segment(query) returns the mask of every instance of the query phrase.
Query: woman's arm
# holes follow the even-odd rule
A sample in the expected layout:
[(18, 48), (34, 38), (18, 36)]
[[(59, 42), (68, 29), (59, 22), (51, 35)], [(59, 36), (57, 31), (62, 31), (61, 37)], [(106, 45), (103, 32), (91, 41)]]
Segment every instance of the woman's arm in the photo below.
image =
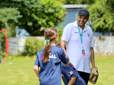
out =
[(68, 85), (75, 85), (76, 79), (76, 77), (71, 77), (71, 78), (68, 83)]
[(34, 71), (37, 76), (39, 75), (39, 71), (41, 69), (37, 66), (39, 65), (34, 65)]
[(34, 66), (33, 68), (36, 75), (38, 76), (39, 74), (39, 69), (40, 71), (39, 66), (39, 53), (37, 53), (37, 55)]
[(61, 48), (63, 48), (63, 49), (66, 55), (66, 46), (67, 42), (63, 40), (62, 40), (60, 44)]

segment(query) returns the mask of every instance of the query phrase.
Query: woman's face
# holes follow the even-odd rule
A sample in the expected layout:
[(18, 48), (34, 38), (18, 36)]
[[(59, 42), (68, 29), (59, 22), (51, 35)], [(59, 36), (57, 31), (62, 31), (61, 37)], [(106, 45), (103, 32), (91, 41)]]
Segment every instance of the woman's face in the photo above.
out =
[(77, 22), (78, 20), (78, 25), (83, 28), (88, 20), (88, 17), (86, 16), (78, 16)]

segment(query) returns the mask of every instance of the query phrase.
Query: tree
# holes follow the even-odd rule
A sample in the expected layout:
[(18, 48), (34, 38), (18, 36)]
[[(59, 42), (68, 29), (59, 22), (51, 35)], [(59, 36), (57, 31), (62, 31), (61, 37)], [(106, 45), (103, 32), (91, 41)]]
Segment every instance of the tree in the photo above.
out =
[(64, 10), (62, 6), (62, 1), (62, 0), (61, 1), (61, 2), (56, 0), (3, 0), (5, 1), (0, 3), (1, 4), (0, 7), (4, 8), (5, 7), (9, 7), (16, 8), (19, 12), (22, 17), (19, 17), (18, 20), (17, 25), (21, 26), (27, 30), (31, 35), (38, 35), (38, 34), (42, 27), (46, 28), (51, 27), (56, 25), (60, 22), (62, 21), (64, 14)]
[(95, 4), (89, 6), (90, 16), (91, 22), (92, 20), (93, 27), (95, 31), (106, 32), (108, 31), (109, 33), (110, 31), (114, 32), (114, 1), (112, 0), (97, 0), (95, 3)]
[[(16, 10), (18, 9), (12, 8), (0, 8), (0, 26), (1, 30), (3, 28), (8, 28), (6, 29), (10, 31), (9, 34), (9, 36), (13, 35), (11, 33), (15, 30), (13, 27), (11, 31), (11, 29), (12, 25), (15, 25), (13, 24), (18, 22), (18, 18), (21, 17), (19, 11)], [(14, 29), (14, 30), (13, 31), (13, 29)]]
[(35, 1), (37, 0), (33, 0), (29, 1), (31, 0), (27, 0), (25, 1), (24, 1), (23, 5), (24, 9), (22, 8), (21, 8), (18, 10), (22, 13), (20, 14), (25, 18), (21, 18), (20, 21), (22, 26), (26, 26), (27, 31), (33, 35), (35, 35), (40, 31), (41, 27), (47, 28), (50, 27), (57, 25), (58, 23), (62, 21), (64, 14), (64, 10), (61, 3), (59, 1), (53, 0), (39, 0)]

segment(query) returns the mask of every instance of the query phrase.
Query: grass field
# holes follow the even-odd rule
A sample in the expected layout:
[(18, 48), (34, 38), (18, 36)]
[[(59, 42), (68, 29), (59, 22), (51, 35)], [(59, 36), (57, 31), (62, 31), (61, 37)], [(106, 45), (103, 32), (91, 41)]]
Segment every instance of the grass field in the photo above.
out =
[[(12, 57), (14, 58), (9, 57), (7, 60), (6, 64), (0, 64), (0, 85), (40, 85), (38, 84), (38, 80), (37, 78), (33, 71), (34, 60), (28, 57)], [(98, 66), (100, 75), (98, 81), (96, 85), (114, 85), (114, 57), (112, 56), (105, 57), (101, 56), (97, 56), (96, 58), (97, 66)], [(91, 84), (89, 83), (89, 85), (93, 85)]]

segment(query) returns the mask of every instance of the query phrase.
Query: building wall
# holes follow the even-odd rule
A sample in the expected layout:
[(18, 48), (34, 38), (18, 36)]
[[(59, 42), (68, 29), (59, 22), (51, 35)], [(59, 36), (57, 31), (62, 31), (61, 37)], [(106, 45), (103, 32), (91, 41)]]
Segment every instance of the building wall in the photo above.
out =
[(78, 13), (79, 10), (83, 8), (86, 8), (88, 6), (86, 5), (64, 5), (65, 10), (66, 8), (66, 13), (64, 14), (66, 14), (62, 23), (62, 27), (63, 27), (67, 24), (76, 20)]

